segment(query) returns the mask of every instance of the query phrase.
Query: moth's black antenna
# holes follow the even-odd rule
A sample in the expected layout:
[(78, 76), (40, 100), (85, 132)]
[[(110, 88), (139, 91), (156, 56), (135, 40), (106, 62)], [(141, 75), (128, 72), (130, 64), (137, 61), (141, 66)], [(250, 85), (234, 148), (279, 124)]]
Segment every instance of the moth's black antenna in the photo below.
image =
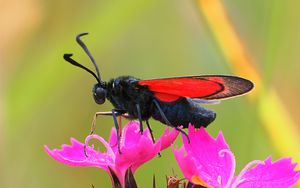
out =
[(71, 58), (71, 56), (74, 54), (64, 54), (64, 56), (63, 56), (65, 60), (73, 65), (81, 68), (85, 70), (94, 76), (98, 82), (99, 83), (101, 83), (100, 79), (99, 79), (95, 73), (86, 67), (80, 64), (76, 61)]
[(86, 31), (85, 33), (81, 33), (77, 35), (76, 40), (77, 42), (83, 49), (89, 57), (93, 64), (94, 64), (98, 78), (101, 82), (101, 79), (98, 66), (94, 59), (89, 50), (82, 40), (79, 38), (81, 37), (88, 34)]

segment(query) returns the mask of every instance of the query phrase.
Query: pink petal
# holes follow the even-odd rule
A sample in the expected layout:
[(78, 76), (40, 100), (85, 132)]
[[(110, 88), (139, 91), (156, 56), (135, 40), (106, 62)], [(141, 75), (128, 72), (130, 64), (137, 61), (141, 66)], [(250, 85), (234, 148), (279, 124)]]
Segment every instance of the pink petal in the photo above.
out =
[[(140, 138), (139, 135), (134, 134), (138, 132), (139, 132), (139, 122), (135, 121), (130, 121), (124, 128), (122, 131), (121, 144), (121, 148), (124, 144), (124, 142), (126, 142), (127, 146), (131, 144), (134, 144)], [(166, 128), (166, 129), (159, 139), (156, 142), (161, 141), (161, 150), (163, 150), (170, 146), (174, 141), (177, 137), (179, 133), (177, 130), (172, 128), (170, 132), (170, 128)], [(117, 151), (117, 136), (116, 129), (114, 128), (112, 128), (110, 136), (109, 142), (115, 152)], [(143, 134), (145, 134), (150, 140), (151, 136), (149, 131), (146, 127)], [(129, 141), (124, 141), (124, 138), (131, 137), (130, 135), (135, 135)], [(127, 136), (124, 136), (122, 135), (127, 134)], [(129, 131), (126, 129), (130, 129)]]
[(149, 160), (156, 156), (160, 150), (161, 145), (161, 141), (159, 141), (154, 144), (153, 143), (148, 129), (144, 130), (143, 134), (140, 133), (140, 130), (139, 123), (135, 121), (132, 121), (124, 128), (122, 132), (121, 145), (121, 153), (120, 155), (118, 151), (116, 154), (116, 164), (121, 170), (125, 172), (129, 167), (131, 167), (133, 174), (139, 166)]
[(294, 169), (297, 164), (292, 162), (290, 158), (283, 158), (276, 161), (272, 163), (272, 158), (268, 157), (263, 163), (256, 166), (250, 169), (243, 169), (242, 174), (237, 177), (234, 183), (238, 188), (244, 188), (248, 187), (259, 188), (261, 187), (266, 188), (287, 188), (292, 186), (299, 180), (300, 176), (300, 171), (295, 171)]
[[(146, 136), (149, 136), (149, 132), (148, 129), (145, 129), (142, 136), (142, 134), (139, 133), (140, 128), (139, 126), (139, 122), (135, 121), (130, 121), (122, 130), (120, 143), (120, 147), (133, 147), (143, 135)], [(110, 145), (115, 153), (117, 153), (118, 152), (117, 133), (115, 128), (113, 127), (111, 131), (110, 137), (109, 141)], [(129, 138), (131, 139), (128, 139)]]
[(153, 144), (152, 140), (148, 139), (149, 138), (142, 137), (137, 144), (133, 147), (123, 147), (121, 150), (122, 154), (116, 154), (116, 167), (117, 165), (119, 169), (120, 167), (124, 172), (130, 167), (131, 167), (133, 174), (139, 166), (156, 156), (160, 150), (160, 142), (155, 142), (157, 143)]
[(161, 151), (167, 148), (174, 142), (177, 137), (179, 133), (180, 132), (173, 128), (172, 128), (170, 133), (170, 128), (169, 130), (168, 126), (162, 135), (158, 140), (159, 141), (161, 141)]
[(117, 145), (117, 135), (116, 130), (117, 129), (113, 128), (111, 130), (109, 141), (109, 143), (114, 152), (117, 152), (117, 148), (118, 150)]
[(173, 147), (173, 151), (175, 158), (177, 161), (185, 177), (191, 181), (191, 179), (194, 175), (198, 174), (198, 168), (202, 169), (201, 168), (201, 166), (197, 166), (197, 163), (191, 153), (187, 154), (185, 154), (185, 150), (183, 146), (182, 148), (178, 149), (174, 149)]
[(84, 144), (80, 143), (80, 142), (73, 138), (71, 138), (71, 145), (62, 145), (62, 149), (56, 149), (50, 150), (46, 145), (45, 148), (46, 152), (54, 159), (61, 163), (73, 166), (92, 166), (101, 168), (107, 171), (108, 171), (107, 165), (108, 166), (110, 166), (114, 164), (114, 160), (111, 156), (106, 153), (102, 153), (93, 149), (93, 147), (87, 147), (87, 149), (88, 157), (85, 156), (84, 151)]
[(144, 129), (143, 134), (140, 133), (140, 126), (139, 122), (135, 121), (131, 121), (126, 127), (125, 126), (122, 132), (121, 145), (121, 149), (122, 147), (127, 148), (131, 148), (136, 146), (136, 145), (140, 140), (140, 139), (144, 138), (148, 140), (150, 140), (151, 139), (150, 134), (148, 129)]
[[(115, 162), (116, 171), (120, 173), (120, 181), (124, 183), (124, 177), (127, 170), (130, 166), (133, 173), (136, 171), (139, 166), (156, 156), (159, 152), (161, 147), (161, 140), (157, 141), (154, 145), (149, 130), (145, 129), (141, 135), (140, 130), (139, 122), (135, 121), (131, 121), (126, 125), (122, 131), (122, 134), (121, 138), (120, 143), (121, 154), (119, 153), (117, 145), (117, 135), (115, 127), (112, 129), (109, 142), (114, 152), (116, 157)], [(172, 136), (174, 134), (169, 134)]]
[[(205, 182), (214, 187), (224, 187), (230, 182), (233, 177), (235, 168), (235, 161), (234, 157), (225, 141), (222, 133), (219, 133), (216, 139), (212, 138), (205, 130), (204, 128), (196, 129), (190, 125), (188, 129), (188, 133), (190, 140), (189, 144), (186, 136), (182, 135), (184, 143), (184, 147), (186, 155), (185, 157), (183, 156), (184, 152), (177, 152), (175, 156), (182, 170), (188, 176), (184, 176), (191, 181), (192, 176), (197, 176)], [(192, 161), (194, 166), (187, 164), (181, 160), (185, 160)], [(197, 172), (195, 172), (195, 165), (197, 168)]]
[[(131, 121), (122, 131), (121, 146), (121, 150), (122, 154), (116, 153), (116, 165), (125, 172), (130, 166), (134, 173), (139, 166), (146, 162), (154, 157), (156, 157), (159, 152), (164, 149), (171, 145), (176, 138), (179, 132), (174, 129), (170, 132), (169, 128), (167, 128), (161, 137), (154, 143), (153, 142), (148, 128), (144, 129), (143, 135), (140, 132), (140, 126), (139, 122), (135, 121)], [(109, 139), (113, 142), (115, 135)]]

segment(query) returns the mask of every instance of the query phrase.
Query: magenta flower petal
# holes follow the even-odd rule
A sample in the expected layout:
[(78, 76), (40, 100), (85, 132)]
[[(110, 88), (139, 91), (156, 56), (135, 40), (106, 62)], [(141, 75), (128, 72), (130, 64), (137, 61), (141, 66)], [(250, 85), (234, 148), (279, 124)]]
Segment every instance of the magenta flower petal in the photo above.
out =
[(198, 174), (198, 168), (201, 168), (201, 166), (196, 166), (198, 165), (194, 158), (191, 155), (193, 154), (189, 153), (187, 155), (183, 146), (181, 149), (173, 149), (173, 152), (176, 159), (181, 169), (181, 170), (186, 178), (190, 180), (188, 181), (192, 181), (192, 177)]
[(233, 155), (225, 141), (222, 133), (219, 133), (216, 139), (212, 138), (205, 130), (204, 128), (196, 129), (190, 125), (188, 129), (188, 133), (190, 140), (189, 144), (187, 139), (183, 134), (184, 146), (179, 150), (173, 150), (175, 157), (178, 162), (180, 167), (184, 174), (187, 179), (196, 184), (194, 177), (195, 178), (203, 182), (202, 185), (206, 185), (207, 184), (214, 187), (224, 187), (233, 178), (233, 174), (235, 169), (235, 161)]
[[(93, 149), (93, 147), (87, 147), (87, 149), (88, 157), (85, 156), (84, 151), (84, 144), (80, 143), (80, 142), (73, 138), (71, 138), (71, 145), (62, 145), (62, 149), (54, 149), (52, 150), (47, 147), (49, 146), (45, 146), (46, 151), (51, 157), (60, 162), (71, 166), (93, 166), (101, 168), (107, 171), (108, 171), (107, 165), (108, 166), (114, 164), (114, 156), (111, 150), (108, 148), (110, 151), (106, 153), (102, 153)], [(104, 145), (108, 146), (107, 143)]]
[(267, 159), (254, 167), (250, 169), (245, 168), (236, 179), (233, 185), (239, 188), (255, 187), (272, 188), (285, 188), (293, 186), (300, 178), (300, 171), (295, 171), (296, 163), (293, 164), (290, 158), (282, 158), (272, 163), (272, 157), (268, 157)]
[(139, 131), (139, 123), (135, 121), (133, 121), (125, 127), (122, 132), (121, 147), (121, 152), (123, 153), (116, 152), (116, 165), (121, 171), (125, 173), (128, 168), (131, 167), (132, 172), (134, 173), (139, 166), (149, 160), (156, 156), (159, 152), (161, 147), (161, 143), (160, 141), (153, 144), (153, 143), (150, 136), (149, 129), (145, 129), (142, 135)]
[(170, 132), (170, 129), (171, 128), (166, 128), (166, 129), (163, 134), (157, 141), (157, 142), (161, 141), (161, 151), (169, 147), (174, 141), (177, 137), (179, 133), (180, 132), (173, 128), (172, 127)]

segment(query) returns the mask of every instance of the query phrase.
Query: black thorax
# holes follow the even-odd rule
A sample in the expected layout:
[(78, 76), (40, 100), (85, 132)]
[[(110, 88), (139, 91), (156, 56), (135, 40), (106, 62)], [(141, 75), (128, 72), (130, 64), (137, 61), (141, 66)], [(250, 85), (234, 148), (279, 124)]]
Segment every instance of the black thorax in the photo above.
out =
[(142, 119), (146, 120), (150, 118), (153, 110), (153, 92), (149, 91), (147, 86), (142, 86), (138, 84), (139, 79), (135, 78), (131, 76), (121, 76), (115, 79), (111, 79), (107, 84), (107, 93), (106, 97), (113, 105), (117, 110), (121, 110), (125, 111), (129, 114), (130, 118), (134, 119), (138, 118), (138, 112), (137, 114), (136, 104), (140, 104)]

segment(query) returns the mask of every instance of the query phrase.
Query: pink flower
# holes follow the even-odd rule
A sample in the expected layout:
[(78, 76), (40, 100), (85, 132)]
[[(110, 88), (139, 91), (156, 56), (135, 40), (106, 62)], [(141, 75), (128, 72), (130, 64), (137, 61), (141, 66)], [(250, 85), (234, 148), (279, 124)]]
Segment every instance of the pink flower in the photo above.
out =
[(156, 156), (162, 150), (170, 146), (177, 136), (179, 132), (174, 129), (170, 132), (168, 127), (161, 137), (153, 144), (148, 128), (144, 130), (143, 134), (140, 134), (139, 129), (139, 122), (133, 121), (127, 124), (122, 131), (122, 135), (120, 143), (121, 155), (118, 151), (117, 144), (117, 134), (115, 128), (112, 129), (109, 141), (109, 143), (107, 142), (101, 137), (97, 135), (90, 135), (86, 138), (85, 143), (87, 146), (91, 139), (96, 139), (102, 143), (108, 151), (102, 152), (95, 150), (93, 146), (88, 146), (86, 150), (87, 156), (84, 153), (84, 144), (71, 137), (71, 145), (62, 145), (62, 149), (54, 149), (52, 150), (45, 146), (46, 152), (53, 158), (61, 163), (73, 166), (92, 166), (104, 169), (106, 171), (112, 176), (109, 169), (110, 168), (118, 178), (123, 187), (124, 185), (124, 179), (126, 171), (130, 168), (134, 174), (139, 166)]
[(269, 157), (263, 161), (253, 161), (246, 165), (239, 175), (235, 176), (235, 158), (224, 138), (222, 133), (219, 134), (216, 139), (212, 138), (205, 130), (204, 128), (196, 129), (190, 125), (188, 129), (188, 133), (190, 140), (190, 144), (184, 136), (183, 139), (184, 145), (179, 149), (173, 149), (173, 152), (178, 163), (185, 177), (194, 184), (212, 188), (271, 188), (285, 188), (290, 187), (296, 183), (300, 177), (300, 171), (295, 171), (296, 163), (292, 163), (290, 158), (283, 158), (273, 162), (271, 157)]

